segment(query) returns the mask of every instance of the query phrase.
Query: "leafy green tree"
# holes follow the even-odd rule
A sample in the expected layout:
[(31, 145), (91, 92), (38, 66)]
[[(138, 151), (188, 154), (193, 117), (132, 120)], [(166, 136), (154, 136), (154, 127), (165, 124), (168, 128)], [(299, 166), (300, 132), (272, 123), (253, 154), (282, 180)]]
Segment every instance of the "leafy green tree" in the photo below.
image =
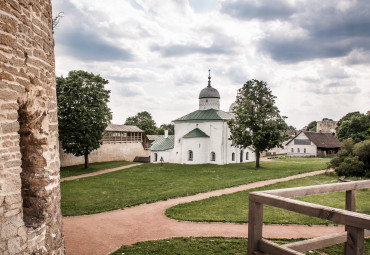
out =
[(157, 130), (157, 134), (160, 135), (164, 135), (165, 130), (168, 130), (168, 134), (170, 135), (174, 135), (174, 124), (162, 124)]
[(358, 112), (354, 112), (346, 115), (338, 122), (336, 130), (336, 135), (339, 140), (342, 141), (346, 139), (350, 138), (356, 143), (370, 138), (370, 115), (368, 115), (362, 114)]
[(355, 144), (351, 138), (345, 140), (342, 142), (343, 148), (339, 151), (337, 156), (332, 159), (329, 164), (329, 168), (330, 167), (334, 168), (338, 175), (339, 176), (345, 175), (346, 176), (356, 176), (361, 177), (363, 176), (370, 177), (370, 140), (365, 140), (361, 142)]
[(111, 119), (111, 112), (107, 105), (109, 98), (110, 91), (105, 89), (104, 85), (108, 84), (108, 81), (98, 75), (82, 71), (70, 71), (67, 77), (57, 77), (56, 82), (56, 86), (58, 106), (59, 138), (63, 149), (68, 153), (72, 153), (76, 156), (84, 156), (85, 162), (85, 168), (88, 168), (88, 155), (94, 150), (100, 147), (102, 138), (105, 130)]
[(289, 125), (288, 128), (288, 130), (296, 130), (296, 129), (293, 125)]
[(327, 118), (323, 118), (322, 121), (333, 121), (333, 119)]
[(311, 121), (307, 126), (307, 131), (311, 131), (316, 132), (317, 128), (316, 130), (317, 126), (317, 121)]
[(236, 101), (237, 105), (233, 109), (234, 118), (228, 121), (231, 134), (230, 141), (231, 139), (234, 145), (244, 149), (251, 145), (254, 148), (256, 156), (256, 167), (259, 168), (260, 153), (265, 150), (280, 146), (284, 139), (284, 134), (287, 129), (287, 125), (284, 119), (287, 117), (281, 117), (278, 109), (275, 105), (275, 97), (267, 86), (266, 82), (260, 81), (254, 79), (246, 82), (241, 89), (239, 89)]
[(351, 112), (342, 117), (337, 123), (337, 129), (344, 121), (348, 121), (350, 120), (352, 116), (361, 116), (361, 113), (358, 111), (354, 112)]
[(153, 120), (151, 115), (149, 112), (145, 111), (137, 113), (137, 115), (130, 117), (127, 118), (125, 122), (125, 125), (133, 125), (138, 127), (144, 131), (145, 133), (150, 135), (157, 134), (157, 129), (155, 121)]

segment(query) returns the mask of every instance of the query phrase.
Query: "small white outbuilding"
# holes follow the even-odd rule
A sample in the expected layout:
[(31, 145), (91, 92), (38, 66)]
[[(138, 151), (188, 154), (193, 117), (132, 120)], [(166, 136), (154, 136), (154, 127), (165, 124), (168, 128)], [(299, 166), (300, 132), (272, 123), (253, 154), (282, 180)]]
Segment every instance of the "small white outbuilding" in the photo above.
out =
[(199, 109), (188, 114), (173, 121), (175, 127), (173, 136), (166, 134), (156, 139), (151, 146), (151, 162), (156, 163), (165, 162), (169, 163), (188, 164), (204, 164), (208, 163), (221, 165), (225, 164), (255, 161), (255, 152), (250, 148), (242, 149), (232, 146), (231, 140), (229, 140), (230, 132), (227, 121), (234, 117), (232, 113), (220, 110), (220, 95), (218, 91), (211, 86), (211, 78), (209, 75), (208, 80), (208, 86), (201, 91), (199, 95)]

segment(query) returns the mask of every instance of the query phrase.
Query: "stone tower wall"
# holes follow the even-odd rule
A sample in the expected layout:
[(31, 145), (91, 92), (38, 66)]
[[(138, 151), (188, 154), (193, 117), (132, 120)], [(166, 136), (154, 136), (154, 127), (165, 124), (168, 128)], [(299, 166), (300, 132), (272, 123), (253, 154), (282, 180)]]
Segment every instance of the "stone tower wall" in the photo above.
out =
[(52, 15), (51, 0), (0, 0), (0, 7), (0, 218), (0, 254), (65, 254), (62, 227), (62, 218), (60, 209), (59, 164), (57, 117), (54, 62), (54, 42), (52, 34)]
[(336, 134), (336, 131), (337, 121), (317, 121), (317, 125), (316, 132), (329, 132), (331, 133)]

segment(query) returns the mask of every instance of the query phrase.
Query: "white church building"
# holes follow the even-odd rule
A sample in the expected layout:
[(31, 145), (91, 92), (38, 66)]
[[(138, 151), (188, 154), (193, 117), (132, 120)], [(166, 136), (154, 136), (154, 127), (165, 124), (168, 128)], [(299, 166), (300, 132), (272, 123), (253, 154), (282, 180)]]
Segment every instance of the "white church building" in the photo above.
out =
[(230, 132), (227, 121), (233, 117), (232, 113), (220, 110), (220, 95), (218, 91), (211, 86), (211, 78), (209, 75), (208, 80), (208, 86), (200, 91), (199, 98), (199, 109), (188, 114), (173, 121), (175, 127), (173, 136), (166, 134), (156, 139), (151, 145), (151, 162), (158, 163), (162, 161), (167, 163), (190, 164), (206, 164), (206, 163), (223, 165), (225, 164), (255, 161), (255, 152), (250, 148), (242, 149), (232, 146), (232, 141), (229, 140)]

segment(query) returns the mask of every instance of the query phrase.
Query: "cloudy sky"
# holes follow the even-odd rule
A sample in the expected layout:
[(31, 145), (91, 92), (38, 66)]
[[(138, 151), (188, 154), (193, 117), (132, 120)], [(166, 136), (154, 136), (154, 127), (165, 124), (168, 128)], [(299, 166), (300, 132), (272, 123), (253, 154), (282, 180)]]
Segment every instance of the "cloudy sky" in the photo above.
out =
[(56, 74), (66, 76), (70, 70), (83, 70), (99, 74), (110, 82), (107, 87), (111, 92), (110, 107), (113, 113), (113, 124), (123, 124), (126, 118), (142, 111), (149, 111), (158, 125), (166, 123), (197, 109), (199, 92), (207, 85), (208, 69), (211, 69), (212, 84), (221, 94), (221, 109), (227, 111), (234, 100), (238, 89), (249, 79), (265, 80), (275, 96), (277, 105), (283, 115), (288, 116), (287, 123), (300, 129), (313, 120), (320, 120), (325, 117), (337, 120), (348, 112), (356, 111), (367, 112), (370, 108), (370, 1), (363, 0), (190, 0), (53, 0), (53, 16), (62, 11), (64, 15), (55, 31)]

